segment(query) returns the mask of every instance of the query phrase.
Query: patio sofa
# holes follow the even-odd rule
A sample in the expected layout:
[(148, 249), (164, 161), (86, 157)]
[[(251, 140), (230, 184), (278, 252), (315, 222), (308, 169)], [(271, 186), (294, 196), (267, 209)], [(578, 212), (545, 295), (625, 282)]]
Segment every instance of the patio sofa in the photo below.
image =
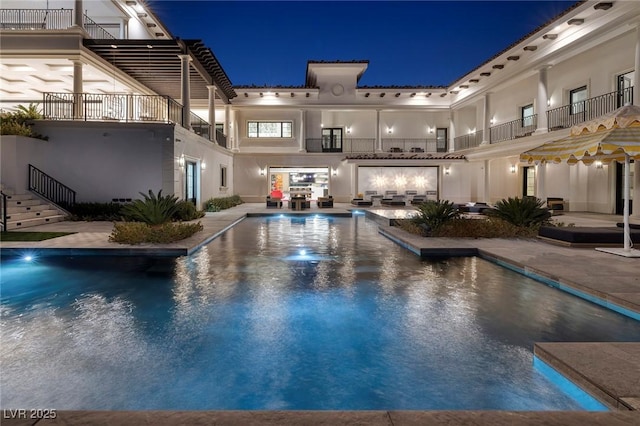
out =
[(475, 203), (469, 203), (462, 205), (458, 205), (458, 212), (465, 214), (484, 214), (493, 208), (484, 202), (477, 202)]
[(333, 199), (330, 195), (327, 197), (318, 197), (317, 202), (317, 207), (320, 208), (330, 208), (334, 207), (333, 203)]
[(351, 204), (357, 206), (372, 206), (373, 202), (369, 200), (366, 200), (362, 198), (355, 198), (351, 200)]
[(266, 207), (269, 208), (281, 208), (283, 204), (282, 200), (281, 198), (273, 197), (269, 194), (266, 198)]
[[(559, 227), (541, 226), (537, 236), (543, 239), (563, 245), (574, 246), (587, 246), (610, 245), (622, 246), (624, 243), (623, 239), (624, 235), (623, 229), (618, 227)], [(634, 244), (640, 244), (640, 229), (630, 229), (630, 235), (631, 239)]]
[(552, 215), (561, 214), (564, 210), (564, 199), (560, 197), (547, 197), (547, 207), (551, 213)]
[(406, 205), (405, 196), (403, 195), (392, 195), (391, 198), (383, 198), (381, 202), (382, 205), (395, 206), (404, 206)]

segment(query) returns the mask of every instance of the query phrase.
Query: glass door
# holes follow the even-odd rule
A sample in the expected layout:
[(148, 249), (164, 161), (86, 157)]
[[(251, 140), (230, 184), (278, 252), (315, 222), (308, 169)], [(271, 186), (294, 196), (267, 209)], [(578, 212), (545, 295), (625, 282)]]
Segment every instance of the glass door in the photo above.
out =
[(532, 166), (522, 167), (523, 173), (523, 197), (531, 196), (535, 196), (535, 167)]
[(195, 206), (196, 202), (196, 187), (197, 183), (196, 172), (196, 168), (197, 166), (195, 162), (186, 161), (186, 177), (185, 200), (192, 202)]
[(322, 128), (322, 152), (342, 152), (342, 128)]
[(633, 71), (617, 76), (617, 107), (620, 107), (629, 104), (630, 106), (633, 102), (633, 87), (634, 71)]
[(439, 152), (447, 152), (447, 133), (448, 129), (446, 128), (437, 128), (436, 131), (436, 151)]

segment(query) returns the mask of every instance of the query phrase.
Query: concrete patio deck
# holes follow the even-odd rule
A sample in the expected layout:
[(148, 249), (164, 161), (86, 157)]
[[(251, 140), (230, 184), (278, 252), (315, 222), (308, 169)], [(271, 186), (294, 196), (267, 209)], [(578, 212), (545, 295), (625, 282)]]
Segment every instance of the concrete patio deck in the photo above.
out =
[[(10, 413), (3, 411), (2, 424), (15, 425), (29, 424), (48, 425), (140, 425), (211, 424), (234, 425), (323, 425), (327, 424), (374, 425), (550, 425), (640, 425), (640, 342), (622, 344), (612, 343), (559, 343), (536, 345), (536, 351), (546, 362), (593, 394), (615, 411), (605, 413), (571, 412), (432, 411), (348, 411), (344, 412), (276, 411), (208, 411), (186, 412), (162, 411), (126, 412), (76, 411), (57, 412), (57, 418), (48, 420), (10, 418)], [(416, 253), (424, 255), (478, 255), (548, 283), (557, 283), (560, 288), (622, 307), (632, 315), (640, 315), (640, 259), (626, 258), (596, 251), (592, 249), (562, 247), (535, 240), (505, 239), (465, 239), (425, 238), (409, 234), (395, 227), (380, 225), (381, 233)], [(348, 204), (336, 203), (333, 209), (312, 209), (300, 212), (283, 209), (267, 209), (261, 204), (245, 204), (226, 211), (211, 214), (201, 220), (205, 230), (186, 240), (165, 246), (143, 245), (136, 247), (125, 247), (107, 240), (113, 224), (109, 222), (62, 222), (26, 229), (34, 231), (66, 231), (74, 234), (40, 242), (0, 242), (1, 255), (16, 254), (32, 249), (46, 250), (53, 254), (146, 254), (176, 256), (192, 253), (248, 215), (279, 214), (347, 214), (354, 210), (364, 210)], [(620, 216), (576, 213), (568, 213), (552, 219), (580, 226), (610, 226), (620, 221)], [(393, 207), (386, 210), (393, 216)]]

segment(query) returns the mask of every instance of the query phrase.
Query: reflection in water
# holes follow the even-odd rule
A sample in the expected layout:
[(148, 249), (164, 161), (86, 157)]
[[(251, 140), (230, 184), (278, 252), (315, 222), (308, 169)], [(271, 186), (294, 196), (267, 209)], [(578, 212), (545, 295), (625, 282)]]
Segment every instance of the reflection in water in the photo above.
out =
[(477, 258), (422, 260), (377, 234), (377, 225), (363, 218), (337, 219), (306, 217), (303, 223), (286, 218), (247, 219), (193, 255), (176, 259), (120, 258), (85, 258), (51, 259), (28, 265), (15, 260), (3, 260), (1, 317), (2, 407), (52, 407), (63, 409), (503, 409), (513, 410), (579, 409), (579, 405), (554, 387), (532, 367), (532, 348), (535, 341), (640, 341), (639, 323), (585, 302)]

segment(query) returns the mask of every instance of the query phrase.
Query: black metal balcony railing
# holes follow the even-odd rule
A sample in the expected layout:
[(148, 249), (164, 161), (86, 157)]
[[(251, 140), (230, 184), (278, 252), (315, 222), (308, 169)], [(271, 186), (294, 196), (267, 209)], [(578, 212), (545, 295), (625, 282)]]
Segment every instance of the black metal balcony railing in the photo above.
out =
[(95, 22), (90, 18), (86, 15), (83, 16), (84, 21), (83, 23), (83, 27), (87, 32), (92, 39), (115, 39), (117, 38), (110, 33), (103, 27)]
[(0, 9), (0, 29), (9, 30), (66, 29), (72, 26), (72, 9)]
[(382, 138), (381, 140), (383, 152), (443, 152), (438, 150), (436, 139), (408, 138)]
[(221, 131), (217, 129), (215, 130), (216, 134), (216, 143), (220, 146), (226, 148), (227, 148), (227, 138), (225, 134)]
[(454, 138), (454, 148), (456, 151), (459, 150), (471, 148), (479, 146), (483, 140), (483, 130), (479, 130), (465, 135), (459, 136)]
[[(331, 148), (323, 147), (323, 138), (308, 138), (306, 141), (306, 152), (334, 152), (357, 153), (375, 153), (377, 150), (375, 138), (348, 138), (342, 139), (342, 144), (338, 146), (332, 146)], [(440, 152), (446, 152), (447, 148), (446, 144), (438, 147), (436, 139), (408, 138), (381, 138), (382, 152), (399, 152), (416, 153), (427, 152), (431, 153)]]
[(572, 104), (553, 109), (547, 111), (548, 129), (551, 131), (570, 127), (577, 124), (593, 119), (608, 113), (625, 104), (630, 103), (633, 98), (633, 87), (622, 90), (609, 93)]
[(190, 112), (190, 117), (191, 127), (194, 132), (204, 138), (211, 140), (210, 133), (211, 126), (208, 122), (202, 119), (198, 116), (192, 112)]
[(48, 200), (65, 209), (67, 209), (75, 204), (76, 196), (76, 192), (39, 169), (30, 164), (28, 166), (28, 189), (38, 194)]
[(490, 128), (490, 143), (495, 143), (508, 140), (511, 140), (523, 137), (529, 136), (537, 129), (537, 114), (494, 126)]
[(171, 122), (182, 124), (182, 106), (174, 100), (167, 96), (149, 95), (113, 94), (69, 93), (45, 93), (43, 103), (43, 118), (53, 120), (103, 121), (107, 120), (129, 122)]

